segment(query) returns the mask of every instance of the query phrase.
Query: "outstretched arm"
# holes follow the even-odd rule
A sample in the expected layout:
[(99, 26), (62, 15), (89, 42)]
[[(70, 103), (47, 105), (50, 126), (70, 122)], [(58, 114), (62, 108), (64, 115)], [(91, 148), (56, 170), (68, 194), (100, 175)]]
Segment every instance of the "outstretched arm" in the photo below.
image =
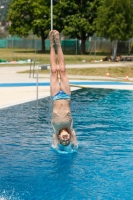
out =
[(78, 142), (76, 136), (76, 134), (73, 128), (71, 131), (71, 141), (76, 148), (78, 148)]
[(53, 144), (56, 149), (57, 145), (58, 147), (59, 141), (57, 137), (57, 134), (53, 134)]

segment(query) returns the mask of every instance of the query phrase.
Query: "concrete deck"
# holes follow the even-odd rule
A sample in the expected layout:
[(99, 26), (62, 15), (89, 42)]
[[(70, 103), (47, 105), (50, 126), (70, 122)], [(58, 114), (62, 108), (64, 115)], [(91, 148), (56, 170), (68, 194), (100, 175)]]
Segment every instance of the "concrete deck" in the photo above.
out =
[[(12, 66), (6, 67), (7, 66), (3, 67), (0, 67), (0, 108), (3, 108), (22, 103), (29, 101), (35, 100), (36, 98), (36, 74), (30, 78), (29, 79), (29, 74), (24, 74), (16, 73), (25, 70), (29, 70), (29, 66), (20, 66), (10, 67)], [(106, 83), (100, 80), (106, 80), (115, 81), (115, 79), (111, 78), (110, 79), (105, 77), (98, 77), (86, 76), (88, 77), (80, 76), (69, 76), (71, 84), (73, 85), (71, 88), (72, 91), (83, 87), (96, 88), (120, 89), (133, 90), (133, 83), (127, 82), (129, 83), (121, 83), (123, 84), (107, 82)], [(51, 95), (49, 91), (50, 89), (48, 85), (46, 87), (45, 82), (49, 83), (50, 75), (39, 75), (39, 83), (44, 83), (44, 85), (38, 87), (38, 98), (43, 98)], [(72, 65), (68, 65), (66, 66), (71, 68), (86, 67), (101, 67), (118, 66), (125, 65), (122, 63), (109, 63), (108, 65), (99, 63), (99, 64), (95, 63), (97, 64), (92, 63), (94, 64)], [(31, 83), (35, 86), (10, 86), (10, 82), (15, 84), (18, 83), (27, 83), (27, 85)], [(5, 87), (5, 82), (6, 84), (8, 83), (9, 85)], [(79, 85), (82, 87), (77, 87), (77, 85)], [(82, 80), (80, 79), (84, 79), (84, 81)], [(132, 65), (132, 63), (129, 64)], [(99, 82), (96, 81), (98, 80)]]

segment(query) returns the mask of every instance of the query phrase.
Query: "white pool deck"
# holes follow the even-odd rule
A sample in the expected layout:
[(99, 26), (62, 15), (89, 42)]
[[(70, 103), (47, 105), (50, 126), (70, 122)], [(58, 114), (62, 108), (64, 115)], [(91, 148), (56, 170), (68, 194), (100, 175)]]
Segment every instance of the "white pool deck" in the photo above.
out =
[[(12, 66), (6, 67), (7, 66), (1, 67), (0, 65), (0, 108), (4, 108), (22, 103), (34, 100), (37, 98), (36, 75), (29, 77), (29, 74), (25, 74), (17, 73), (18, 72), (26, 70), (29, 70), (29, 66), (18, 66), (10, 67)], [(110, 77), (106, 77), (105, 73), (105, 77), (89, 76), (69, 76), (70, 82), (77, 82), (78, 82), (78, 85), (89, 88), (101, 88), (116, 89), (133, 90), (133, 82), (129, 81), (133, 81), (133, 77), (131, 79), (129, 74), (129, 79), (130, 80), (126, 81), (126, 77), (122, 77), (118, 80), (122, 79), (122, 84), (117, 83), (115, 79)], [(124, 66), (127, 64), (125, 63), (113, 63), (105, 64), (101, 63), (91, 64), (71, 65), (68, 65), (65, 67), (70, 68), (82, 68), (87, 67), (85, 68), (98, 67), (109, 67)], [(38, 98), (42, 98), (50, 96), (50, 90), (49, 86), (39, 86), (38, 89)], [(51, 75), (41, 75), (43, 74), (39, 75), (38, 82), (41, 83), (49, 82), (50, 76)], [(11, 87), (10, 84), (12, 83), (34, 83), (34, 86), (17, 86)], [(74, 84), (75, 85), (71, 86), (71, 91), (82, 88), (77, 86), (77, 83), (76, 84), (74, 83)], [(7, 87), (3, 86), (3, 85), (8, 83), (9, 84)], [(128, 65), (132, 65), (133, 67), (133, 63), (129, 62)], [(91, 83), (87, 85), (85, 83)], [(109, 82), (113, 82), (112, 84)]]

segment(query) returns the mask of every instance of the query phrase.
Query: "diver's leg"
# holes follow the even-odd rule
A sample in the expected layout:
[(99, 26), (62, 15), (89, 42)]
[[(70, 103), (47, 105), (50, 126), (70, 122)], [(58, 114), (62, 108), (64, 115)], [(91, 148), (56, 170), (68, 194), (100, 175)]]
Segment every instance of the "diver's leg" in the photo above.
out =
[(54, 46), (53, 31), (50, 31), (49, 35), (50, 41), (50, 66), (51, 70), (50, 85), (50, 90), (51, 96), (52, 96), (56, 95), (59, 91), (60, 90), (60, 86), (58, 80), (58, 72), (56, 64), (56, 56)]
[(59, 32), (55, 30), (54, 29), (54, 34), (55, 42), (57, 46), (57, 50), (58, 58), (59, 66), (60, 80), (60, 84), (61, 90), (68, 94), (70, 94), (71, 93), (70, 88), (69, 80), (68, 79), (65, 66), (65, 62), (63, 53), (60, 42)]

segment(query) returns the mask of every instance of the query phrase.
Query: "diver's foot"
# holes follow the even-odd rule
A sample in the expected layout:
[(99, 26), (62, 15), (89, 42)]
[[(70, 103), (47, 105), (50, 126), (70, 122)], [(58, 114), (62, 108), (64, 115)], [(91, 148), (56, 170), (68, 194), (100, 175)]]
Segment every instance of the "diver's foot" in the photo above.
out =
[(60, 39), (59, 32), (56, 30), (54, 30), (54, 39), (57, 46), (60, 46)]
[(55, 44), (54, 39), (54, 31), (53, 30), (49, 32), (49, 37), (51, 46), (54, 46), (54, 42)]

